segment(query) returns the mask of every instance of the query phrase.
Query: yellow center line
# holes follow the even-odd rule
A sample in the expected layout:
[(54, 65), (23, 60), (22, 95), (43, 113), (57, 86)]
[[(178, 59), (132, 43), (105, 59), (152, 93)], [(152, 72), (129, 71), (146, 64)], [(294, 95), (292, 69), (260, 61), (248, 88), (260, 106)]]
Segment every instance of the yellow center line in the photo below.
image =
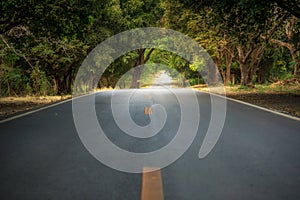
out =
[(145, 107), (144, 110), (144, 114), (150, 115), (151, 113), (152, 115), (152, 111), (151, 107)]
[[(145, 107), (144, 110), (144, 114), (148, 115), (152, 114), (152, 110), (151, 107)], [(151, 95), (149, 94), (145, 94), (145, 97), (149, 99), (151, 99)]]
[(142, 185), (141, 200), (162, 200), (164, 199), (161, 172), (159, 168), (147, 167), (143, 167)]

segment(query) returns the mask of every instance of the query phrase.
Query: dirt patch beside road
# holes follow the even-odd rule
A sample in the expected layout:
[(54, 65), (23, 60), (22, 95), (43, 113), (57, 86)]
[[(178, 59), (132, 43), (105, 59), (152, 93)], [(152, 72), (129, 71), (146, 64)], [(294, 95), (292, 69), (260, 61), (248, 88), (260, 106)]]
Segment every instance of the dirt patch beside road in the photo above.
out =
[[(258, 85), (251, 87), (233, 86), (229, 86), (225, 87), (226, 92), (226, 96), (235, 99), (250, 103), (256, 105), (277, 111), (295, 116), (300, 117), (300, 84), (297, 82), (293, 83), (287, 82), (289, 83), (276, 83), (269, 85)], [(209, 91), (205, 85), (201, 85), (199, 86), (195, 86), (192, 88), (205, 91)]]
[(230, 93), (226, 95), (231, 98), (236, 99), (256, 105), (274, 110), (284, 113), (299, 117), (300, 117), (300, 95), (290, 94), (265, 94), (261, 93), (247, 94), (232, 94)]
[(68, 95), (64, 96), (48, 96), (34, 97), (30, 96), (24, 97), (1, 97), (0, 100), (0, 120), (2, 120), (13, 116), (22, 113), (42, 107), (48, 105), (61, 101), (71, 98), (71, 95)]

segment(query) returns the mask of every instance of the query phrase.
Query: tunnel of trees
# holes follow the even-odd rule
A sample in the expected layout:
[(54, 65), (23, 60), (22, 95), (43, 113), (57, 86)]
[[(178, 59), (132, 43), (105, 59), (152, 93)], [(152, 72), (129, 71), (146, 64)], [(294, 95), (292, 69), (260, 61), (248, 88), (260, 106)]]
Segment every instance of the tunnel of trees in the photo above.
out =
[[(19, 0), (21, 1), (8, 0), (1, 2), (0, 23), (0, 92), (1, 96), (34, 94), (35, 95), (50, 95), (71, 93), (73, 83), (78, 69), (88, 53), (98, 44), (109, 37), (126, 30), (144, 27), (162, 27), (172, 29), (185, 34), (197, 41), (210, 54), (221, 74), (225, 85), (237, 83), (243, 85), (272, 82), (284, 79), (299, 78), (300, 72), (300, 4), (298, 0), (222, 0), (203, 0), (199, 1), (183, 0), (107, 0), (101, 1), (97, 0), (39, 1)], [(98, 83), (99, 87), (114, 87), (122, 75), (135, 66), (150, 62), (162, 62), (184, 75), (192, 85), (199, 83), (199, 75), (196, 69), (178, 56), (155, 49), (140, 49), (129, 53), (116, 60), (104, 73), (100, 82)], [(141, 68), (135, 68), (131, 87), (138, 87), (136, 80), (139, 79)]]

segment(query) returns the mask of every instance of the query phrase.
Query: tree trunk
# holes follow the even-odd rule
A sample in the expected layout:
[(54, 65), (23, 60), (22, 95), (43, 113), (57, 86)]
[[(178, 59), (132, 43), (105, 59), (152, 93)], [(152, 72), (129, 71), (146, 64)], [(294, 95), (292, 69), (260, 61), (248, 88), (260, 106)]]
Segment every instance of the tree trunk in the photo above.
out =
[[(214, 57), (213, 60), (215, 64), (214, 66), (209, 66), (208, 71), (208, 77), (207, 84), (210, 85), (217, 85), (219, 82), (219, 69), (221, 72), (222, 76), (223, 76), (222, 63), (223, 52), (219, 51), (219, 52), (218, 56)], [(224, 77), (223, 78), (224, 80)]]
[(140, 78), (142, 73), (145, 66), (144, 65), (149, 59), (151, 55), (154, 50), (153, 48), (148, 52), (146, 56), (145, 55), (146, 50), (145, 48), (143, 49), (139, 49), (138, 52), (138, 57), (133, 70), (133, 75), (131, 84), (130, 88), (139, 88), (140, 86)]
[(291, 55), (294, 63), (295, 63), (293, 67), (293, 75), (296, 77), (300, 75), (299, 68), (300, 63), (300, 59), (299, 52), (297, 53), (294, 49), (294, 51), (289, 50), (291, 51)]
[(224, 86), (225, 85), (226, 73), (225, 71), (221, 69), (221, 75), (224, 82)]
[(252, 52), (251, 56), (251, 60), (249, 64), (249, 79), (250, 79), (252, 83), (254, 78), (255, 73), (256, 75), (257, 69), (261, 61), (265, 47), (263, 44), (262, 46), (255, 48)]
[(215, 63), (215, 65), (210, 67), (208, 71), (208, 77), (207, 84), (211, 86), (217, 85), (219, 81), (218, 72), (219, 67), (218, 63)]
[(297, 51), (294, 46), (295, 45), (285, 42), (275, 39), (272, 39), (271, 42), (287, 48), (287, 50), (288, 48), (292, 57), (293, 62), (295, 63), (293, 71), (293, 75), (295, 76), (299, 75), (298, 68), (299, 70), (299, 64), (300, 66), (299, 62), (300, 62), (299, 50)]
[(239, 62), (241, 74), (241, 85), (244, 85), (245, 86), (249, 84), (249, 80), (248, 75), (247, 65), (243, 62), (241, 62), (240, 64)]
[(235, 83), (235, 75), (233, 74), (231, 74), (231, 84), (234, 85)]
[(253, 80), (249, 80), (248, 71), (247, 67), (248, 69), (247, 63), (251, 53), (252, 53), (253, 49), (252, 45), (249, 50), (244, 51), (242, 46), (237, 46), (238, 53), (238, 57), (236, 59), (239, 64), (240, 68), (241, 76), (241, 85), (247, 85)]
[[(0, 68), (0, 96), (2, 96), (2, 89), (3, 75), (3, 70), (4, 69)], [(0, 65), (2, 65), (3, 61), (2, 57), (1, 59), (0, 57)]]
[(285, 47), (289, 50), (292, 57), (292, 61), (296, 64), (294, 64), (293, 74), (295, 77), (300, 75), (299, 69), (300, 65), (300, 56), (299, 49), (300, 51), (299, 44), (300, 43), (294, 43), (293, 38), (296, 29), (295, 27), (298, 22), (299, 24), (299, 19), (293, 16), (292, 17), (288, 19), (285, 28), (285, 34), (287, 38), (287, 42), (285, 42), (275, 39), (271, 39), (270, 41), (275, 44), (277, 44), (283, 47)]
[(130, 88), (139, 88), (140, 86), (140, 79), (142, 72), (144, 68), (145, 61), (144, 54), (146, 49), (139, 49), (138, 52), (139, 55), (135, 64), (135, 66), (133, 70), (133, 74), (131, 86)]
[(9, 80), (7, 80), (7, 92), (8, 96), (11, 96), (11, 93)]
[(140, 63), (142, 64), (134, 68), (132, 81), (131, 86), (131, 88), (139, 88), (140, 86), (140, 79), (142, 72), (144, 68), (144, 64)]
[(224, 84), (226, 87), (230, 81), (230, 77), (231, 67), (233, 56), (230, 52), (226, 52), (228, 53), (225, 53), (226, 70)]

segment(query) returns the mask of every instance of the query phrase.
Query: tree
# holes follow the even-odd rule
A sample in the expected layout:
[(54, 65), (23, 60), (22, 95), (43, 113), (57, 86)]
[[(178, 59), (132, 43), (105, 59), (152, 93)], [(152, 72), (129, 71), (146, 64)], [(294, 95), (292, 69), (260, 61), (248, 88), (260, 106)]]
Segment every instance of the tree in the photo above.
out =
[(137, 58), (133, 72), (133, 76), (131, 86), (131, 88), (139, 88), (140, 86), (140, 79), (141, 75), (146, 63), (149, 59), (151, 55), (154, 50), (154, 48), (152, 48), (148, 51), (147, 52), (145, 48), (137, 50), (138, 52), (138, 58)]
[(300, 17), (300, 2), (297, 0), (273, 0), (273, 2), (275, 2), (279, 7), (293, 15), (299, 19)]
[(275, 44), (279, 45), (288, 49), (290, 52), (292, 59), (293, 72), (294, 76), (300, 76), (300, 69), (299, 71), (300, 63), (300, 30), (299, 32), (300, 24), (300, 20), (294, 16), (290, 16), (289, 18), (285, 20), (285, 24), (282, 28), (285, 30), (280, 32), (282, 33), (279, 33), (278, 39), (273, 38), (269, 40)]

